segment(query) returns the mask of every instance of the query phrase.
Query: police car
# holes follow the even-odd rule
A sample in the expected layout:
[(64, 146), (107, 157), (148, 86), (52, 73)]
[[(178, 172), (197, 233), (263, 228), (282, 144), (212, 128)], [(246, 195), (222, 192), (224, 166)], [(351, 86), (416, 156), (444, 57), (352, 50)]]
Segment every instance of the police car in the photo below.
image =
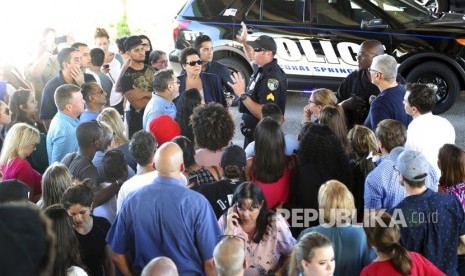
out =
[(197, 35), (206, 34), (212, 38), (215, 52), (214, 59), (224, 64), (234, 71), (241, 71), (247, 78), (251, 74), (252, 68), (235, 36), (241, 32), (241, 21), (246, 22), (248, 29), (248, 39), (252, 40), (264, 34), (274, 37), (278, 46), (276, 57), (279, 64), (288, 76), (290, 91), (309, 91), (321, 87), (337, 89), (342, 79), (357, 68), (357, 53), (360, 45), (364, 40), (373, 39), (381, 41), (385, 48), (385, 52), (395, 57), (399, 63), (399, 73), (409, 82), (426, 83), (436, 90), (437, 98), (435, 113), (445, 112), (453, 105), (460, 91), (465, 88), (465, 15), (452, 13), (433, 14), (422, 6), (410, 0), (217, 0), (189, 0), (181, 9), (176, 18), (176, 26), (173, 32), (176, 48), (170, 55), (170, 62), (177, 63), (180, 50), (192, 45)]

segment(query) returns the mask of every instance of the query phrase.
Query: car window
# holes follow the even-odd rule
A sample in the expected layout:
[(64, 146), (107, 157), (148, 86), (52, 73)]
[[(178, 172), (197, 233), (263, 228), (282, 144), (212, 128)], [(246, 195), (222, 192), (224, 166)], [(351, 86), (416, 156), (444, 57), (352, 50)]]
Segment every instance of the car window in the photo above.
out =
[(363, 10), (355, 3), (351, 1), (343, 0), (313, 0), (311, 5), (308, 6), (309, 11), (308, 20), (313, 23), (325, 25), (335, 25), (356, 26), (360, 25), (361, 20), (371, 16)]
[(217, 0), (213, 1), (205, 0), (195, 0), (187, 8), (184, 12), (184, 16), (206, 17), (206, 18), (210, 17), (214, 17), (220, 15), (231, 1), (232, 0)]
[(370, 0), (371, 3), (377, 6), (399, 22), (403, 24), (421, 20), (428, 16), (428, 12), (427, 9), (418, 4), (414, 1), (406, 0), (408, 1), (402, 0)]
[[(247, 14), (247, 19), (252, 20), (274, 21), (279, 22), (303, 22), (305, 10), (305, 0), (257, 0), (251, 7)], [(260, 18), (260, 6), (262, 3), (262, 15)]]

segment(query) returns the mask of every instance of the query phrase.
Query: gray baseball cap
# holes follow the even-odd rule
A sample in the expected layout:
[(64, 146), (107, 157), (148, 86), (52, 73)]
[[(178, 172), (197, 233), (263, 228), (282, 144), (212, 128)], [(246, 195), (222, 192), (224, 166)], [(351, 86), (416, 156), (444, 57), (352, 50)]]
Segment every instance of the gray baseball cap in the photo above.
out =
[(421, 181), (425, 180), (428, 174), (430, 165), (424, 156), (421, 152), (412, 150), (408, 150), (403, 147), (397, 147), (391, 150), (390, 155), (391, 160), (395, 163), (395, 170), (396, 168), (405, 179), (412, 181)]

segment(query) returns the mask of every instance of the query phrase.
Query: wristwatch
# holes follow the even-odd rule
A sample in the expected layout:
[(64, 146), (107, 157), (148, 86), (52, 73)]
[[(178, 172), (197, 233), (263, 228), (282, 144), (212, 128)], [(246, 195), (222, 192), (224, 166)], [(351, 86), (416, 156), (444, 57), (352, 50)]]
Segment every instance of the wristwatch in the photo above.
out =
[(240, 100), (243, 101), (248, 97), (250, 96), (246, 93), (245, 93), (240, 96)]

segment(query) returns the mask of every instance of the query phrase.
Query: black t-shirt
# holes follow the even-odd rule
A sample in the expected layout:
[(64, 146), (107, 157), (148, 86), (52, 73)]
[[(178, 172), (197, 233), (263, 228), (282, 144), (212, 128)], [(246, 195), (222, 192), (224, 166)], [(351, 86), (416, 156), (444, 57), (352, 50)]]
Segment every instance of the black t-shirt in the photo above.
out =
[[(287, 77), (283, 70), (279, 66), (276, 59), (257, 69), (251, 77), (247, 90), (247, 92), (253, 101), (260, 104), (273, 103), (277, 104), (280, 108), (283, 114), (285, 113), (286, 97), (287, 87), (288, 89)], [(259, 121), (247, 108), (241, 101), (239, 104), (239, 110), (242, 114), (242, 119), (249, 128), (255, 128)]]
[(129, 66), (124, 73), (120, 78), (120, 82), (123, 92), (123, 93), (133, 89), (133, 86), (145, 91), (152, 92), (153, 90), (153, 77), (156, 71), (151, 67), (145, 64), (143, 70), (136, 70)]
[(105, 218), (93, 216), (93, 226), (90, 232), (86, 235), (82, 235), (76, 231), (76, 235), (79, 243), (81, 256), (84, 265), (88, 268), (89, 276), (104, 276), (104, 268), (103, 270), (106, 243), (105, 239), (111, 225)]
[(216, 216), (218, 220), (224, 212), (231, 206), (232, 198), (235, 190), (242, 182), (238, 180), (222, 179), (222, 180), (203, 186), (200, 191), (207, 199), (210, 203)]
[(60, 162), (66, 166), (67, 166), (72, 176), (76, 179), (82, 181), (88, 178), (92, 179), (96, 185), (98, 182), (98, 173), (97, 169), (92, 162), (92, 160), (87, 157), (81, 155), (76, 152), (66, 154)]

